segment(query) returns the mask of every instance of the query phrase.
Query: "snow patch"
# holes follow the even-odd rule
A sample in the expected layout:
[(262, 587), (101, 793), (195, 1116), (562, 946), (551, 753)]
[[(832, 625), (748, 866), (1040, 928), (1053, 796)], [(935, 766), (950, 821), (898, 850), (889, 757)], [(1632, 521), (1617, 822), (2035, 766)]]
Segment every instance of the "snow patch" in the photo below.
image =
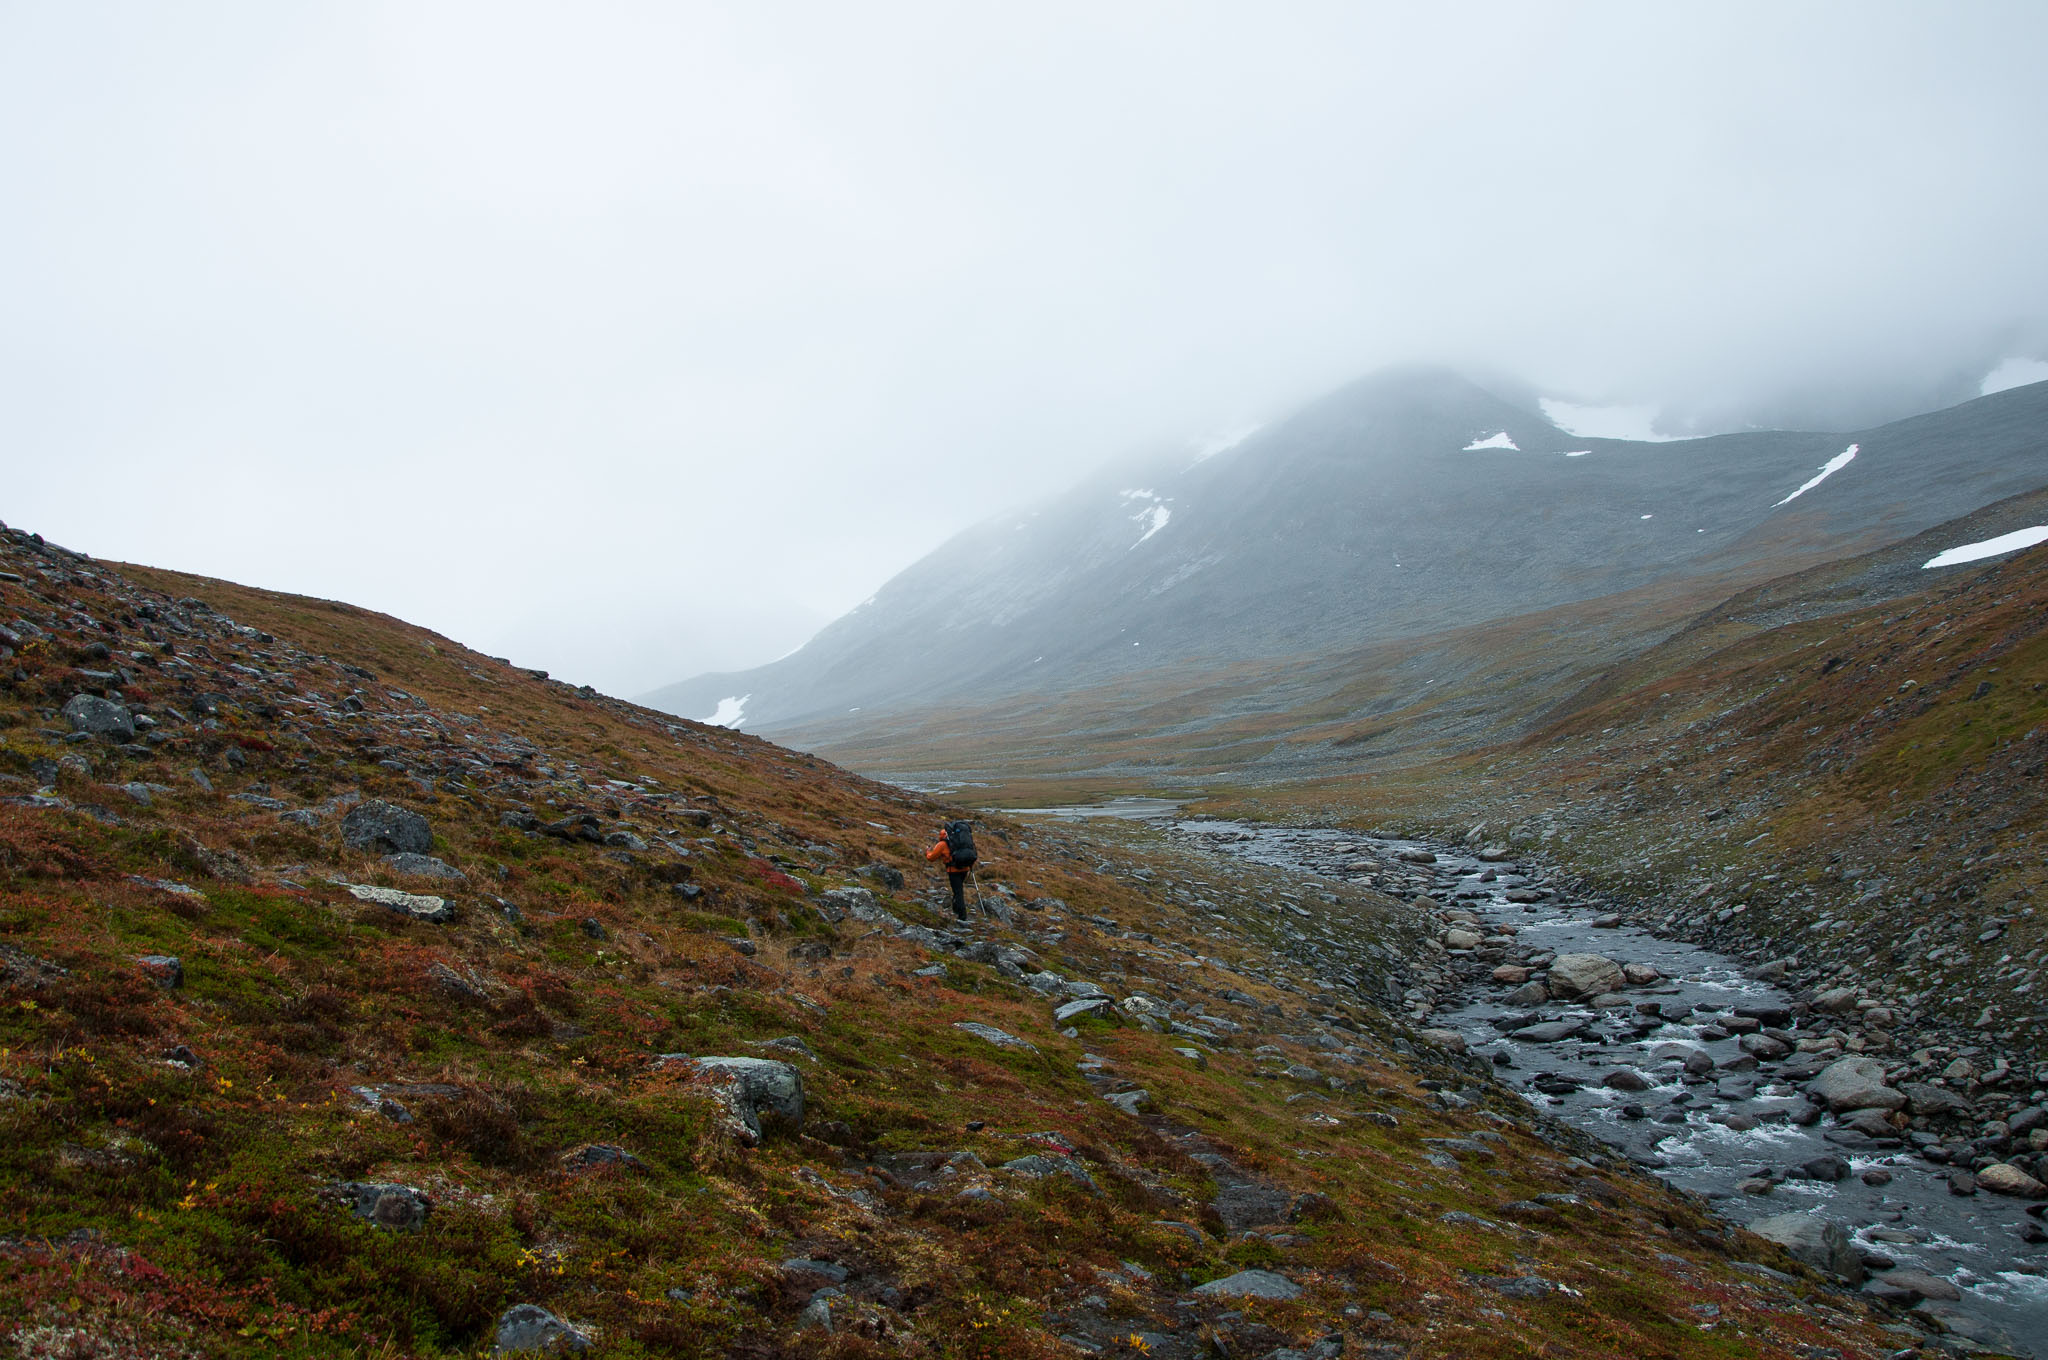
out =
[(742, 724), (745, 705), (751, 700), (751, 694), (741, 696), (728, 696), (720, 701), (714, 713), (703, 721), (710, 725), (738, 729)]
[(1574, 458), (1587, 456), (1591, 450), (1567, 451), (1564, 456), (1568, 458)]
[(1980, 395), (1987, 395), (2017, 387), (2048, 380), (2048, 361), (2033, 358), (2015, 357), (2004, 360), (1986, 375), (1980, 385)]
[(1858, 454), (1860, 446), (1853, 443), (1843, 452), (1830, 459), (1817, 474), (1780, 501), (1774, 504), (1773, 508), (1786, 504), (1818, 486), (1829, 477), (1849, 464)]
[(1648, 520), (1654, 517), (1652, 514), (1644, 514), (1640, 516), (1640, 520)]
[(1519, 451), (1518, 446), (1507, 432), (1503, 430), (1483, 440), (1476, 440), (1466, 446), (1463, 451), (1477, 451), (1489, 449), (1502, 449)]
[(1583, 405), (1545, 398), (1538, 401), (1543, 413), (1557, 428), (1572, 436), (1622, 440), (1634, 442), (1670, 442), (1686, 437), (1659, 433), (1652, 429), (1660, 408), (1649, 405), (1637, 406), (1619, 405), (1607, 406)]
[(1171, 518), (1171, 510), (1164, 505), (1155, 505), (1133, 517), (1140, 523), (1147, 526), (1144, 533), (1127, 551), (1132, 550), (1163, 529)]
[(1922, 565), (1923, 569), (1943, 567), (1977, 561), (2030, 547), (2048, 540), (2048, 526), (2033, 526), (1990, 539), (1945, 550)]

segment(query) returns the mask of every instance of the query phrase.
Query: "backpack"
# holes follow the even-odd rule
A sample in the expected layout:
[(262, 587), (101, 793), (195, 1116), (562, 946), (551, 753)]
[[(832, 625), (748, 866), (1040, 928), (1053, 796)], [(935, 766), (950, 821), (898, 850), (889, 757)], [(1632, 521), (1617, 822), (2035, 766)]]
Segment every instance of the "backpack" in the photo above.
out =
[(948, 822), (945, 828), (945, 838), (948, 846), (952, 869), (957, 871), (967, 869), (974, 865), (978, 857), (972, 834), (971, 823), (965, 819)]

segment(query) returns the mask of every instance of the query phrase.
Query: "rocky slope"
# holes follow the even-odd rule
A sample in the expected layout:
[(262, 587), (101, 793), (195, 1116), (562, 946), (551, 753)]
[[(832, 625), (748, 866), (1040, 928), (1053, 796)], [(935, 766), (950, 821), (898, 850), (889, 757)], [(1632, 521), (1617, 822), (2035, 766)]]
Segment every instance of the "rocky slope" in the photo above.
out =
[(380, 1355), (579, 1350), (595, 1355), (1868, 1355), (1894, 1342), (1864, 1305), (1803, 1275), (1735, 1269), (1742, 1259), (1796, 1267), (1533, 1114), (1479, 1065), (1419, 1042), (1381, 1003), (1408, 990), (1423, 924), (1405, 904), (1356, 885), (1213, 867), (1170, 846), (985, 820), (984, 916), (957, 930), (925, 889), (919, 850), (946, 808), (765, 743), (576, 690), (364, 610), (84, 558), (10, 529), (0, 534), (0, 1328), (22, 1356)]
[(1444, 370), (1398, 370), (1365, 379), (1193, 466), (1141, 466), (1092, 481), (1050, 505), (978, 526), (909, 569), (789, 658), (748, 673), (701, 677), (648, 697), (653, 705), (697, 718), (738, 709), (749, 728), (837, 752), (904, 715), (957, 707), (1010, 717), (1085, 689), (1119, 708), (1243, 678), (1233, 668), (1259, 663), (1276, 691), (1314, 662), (1358, 648), (1671, 583), (1713, 580), (1721, 592), (1906, 536), (2048, 481), (2048, 384), (2017, 389), (1866, 432), (1756, 432), (1657, 445), (1574, 437), (1533, 411)]
[[(1627, 904), (1634, 920), (1768, 966), (1842, 1014), (1842, 1043), (1881, 1056), (1915, 1080), (1950, 1074), (1964, 1099), (1984, 1102), (1984, 1121), (2001, 1120), (2048, 1063), (2048, 1009), (2041, 997), (2048, 842), (2048, 550), (1954, 568), (1930, 583), (1920, 567), (1939, 540), (1934, 536), (1747, 592), (1588, 688), (1531, 737), (1460, 764), (1388, 775), (1370, 795), (1387, 816), (1448, 835), (1496, 835), (1580, 873), (1584, 886)], [(1269, 796), (1269, 804), (1319, 805), (1319, 816), (1363, 800), (1328, 786)]]

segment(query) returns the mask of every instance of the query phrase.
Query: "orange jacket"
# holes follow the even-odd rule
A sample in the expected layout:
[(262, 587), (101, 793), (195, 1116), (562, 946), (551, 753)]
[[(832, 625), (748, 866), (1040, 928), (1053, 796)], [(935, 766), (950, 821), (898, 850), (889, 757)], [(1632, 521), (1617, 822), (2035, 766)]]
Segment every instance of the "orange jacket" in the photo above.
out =
[(950, 845), (946, 838), (942, 835), (936, 844), (927, 851), (925, 858), (929, 861), (941, 862), (949, 872), (953, 872), (952, 863), (952, 855)]

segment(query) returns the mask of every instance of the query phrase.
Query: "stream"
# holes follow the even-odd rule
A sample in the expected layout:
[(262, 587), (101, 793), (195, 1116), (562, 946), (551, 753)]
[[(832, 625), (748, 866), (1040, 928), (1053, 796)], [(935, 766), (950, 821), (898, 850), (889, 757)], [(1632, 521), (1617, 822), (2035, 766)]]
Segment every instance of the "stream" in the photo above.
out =
[[(1333, 878), (1375, 882), (1395, 897), (1425, 893), (1445, 911), (1470, 913), (1471, 931), (1491, 944), (1445, 955), (1456, 982), (1417, 1026), (1453, 1030), (1534, 1107), (1592, 1133), (1638, 1166), (1711, 1202), (1718, 1215), (1737, 1224), (1804, 1210), (1843, 1223), (1872, 1274), (1866, 1288), (1917, 1304), (1960, 1339), (2048, 1360), (2048, 1251), (2037, 1204), (1989, 1193), (1951, 1194), (1947, 1167), (1921, 1157), (1915, 1141), (1865, 1120), (1866, 1132), (1824, 1116), (1804, 1095), (1805, 1083), (1834, 1055), (1796, 1052), (1760, 1060), (1741, 1046), (1746, 1033), (1800, 1038), (1805, 1009), (1777, 985), (1752, 979), (1729, 957), (1613, 922), (1601, 904), (1557, 891), (1535, 865), (1482, 861), (1472, 849), (1331, 831), (1200, 820), (1167, 822), (1174, 831), (1210, 852)], [(1494, 981), (1495, 966), (1533, 950), (1559, 955), (1582, 953), (1653, 968), (1660, 977), (1603, 998), (1608, 1003), (1509, 1000), (1519, 983)]]

